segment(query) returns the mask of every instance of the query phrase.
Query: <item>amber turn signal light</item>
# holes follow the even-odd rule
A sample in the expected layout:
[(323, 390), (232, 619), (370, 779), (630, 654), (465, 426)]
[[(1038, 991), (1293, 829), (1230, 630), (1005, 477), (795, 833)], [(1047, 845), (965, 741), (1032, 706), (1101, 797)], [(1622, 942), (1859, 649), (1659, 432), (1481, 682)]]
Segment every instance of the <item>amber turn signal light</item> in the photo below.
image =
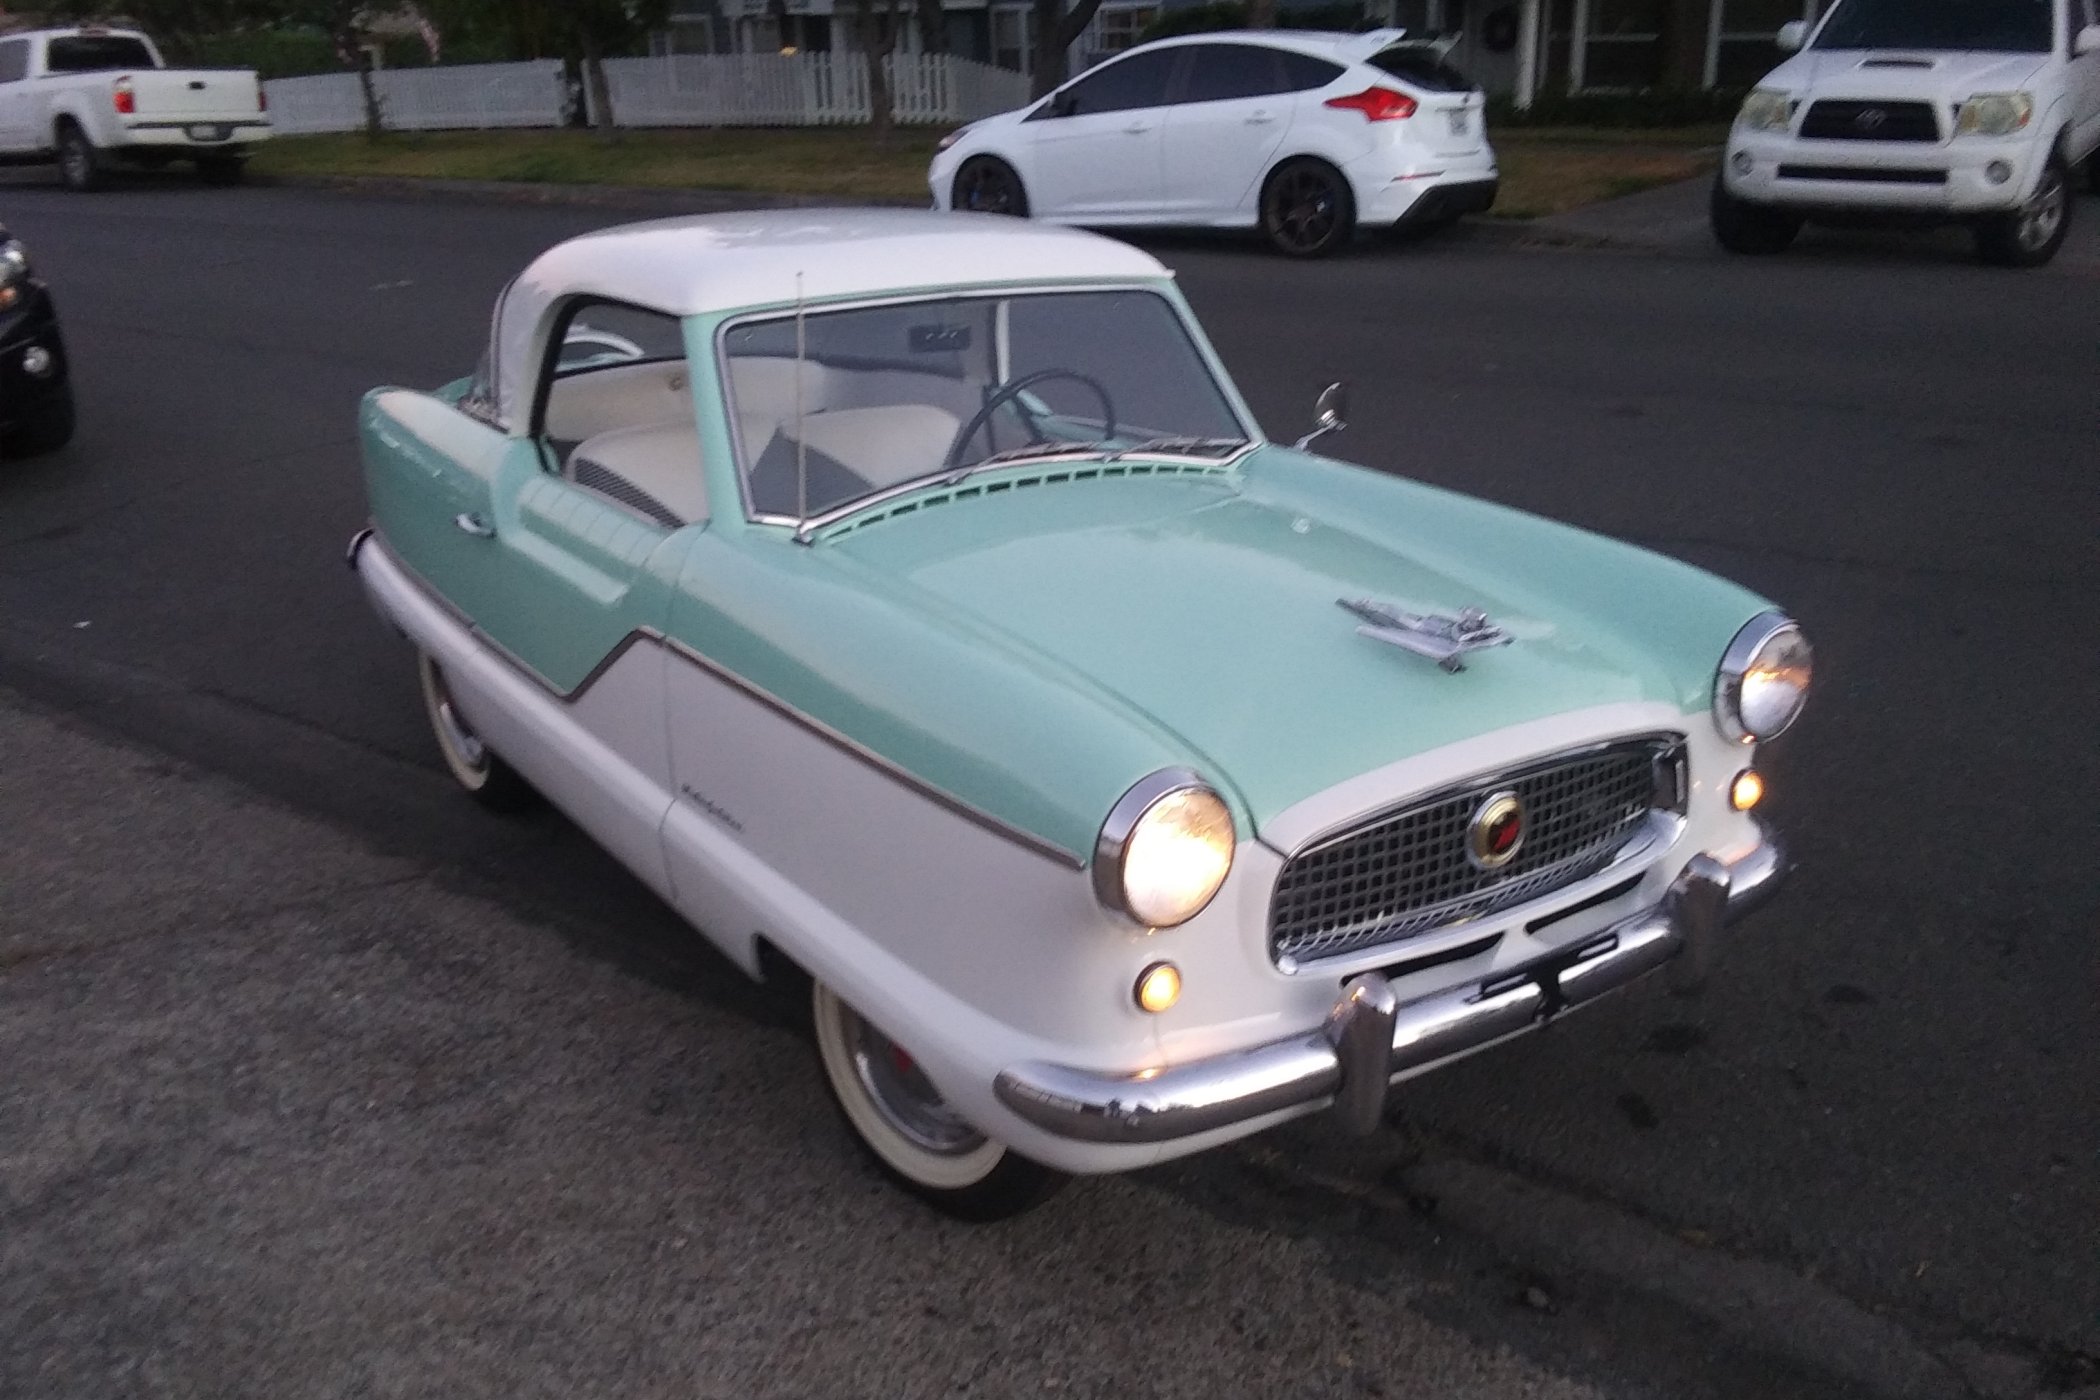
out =
[(1155, 1014), (1165, 1012), (1177, 1003), (1182, 991), (1182, 978), (1178, 969), (1170, 962), (1158, 962), (1147, 967), (1140, 976), (1135, 987), (1135, 997), (1138, 1005), (1144, 1010)]
[(1763, 780), (1754, 770), (1745, 770), (1736, 776), (1732, 784), (1730, 795), (1732, 805), (1737, 810), (1746, 812), (1758, 805), (1764, 795), (1765, 787)]

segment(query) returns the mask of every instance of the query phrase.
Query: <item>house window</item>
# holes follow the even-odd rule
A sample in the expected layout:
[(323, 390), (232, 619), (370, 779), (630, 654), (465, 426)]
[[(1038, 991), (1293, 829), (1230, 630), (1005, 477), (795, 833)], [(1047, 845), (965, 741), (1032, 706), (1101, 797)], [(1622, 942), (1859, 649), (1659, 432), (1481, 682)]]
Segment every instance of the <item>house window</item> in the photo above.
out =
[(1105, 7), (1097, 13), (1098, 47), (1103, 54), (1119, 53), (1139, 42), (1139, 37), (1158, 17), (1158, 9), (1149, 7), (1109, 9)]
[(992, 60), (997, 66), (1026, 74), (1032, 74), (1033, 15), (1030, 10), (1018, 8), (1002, 8), (991, 11), (991, 38)]

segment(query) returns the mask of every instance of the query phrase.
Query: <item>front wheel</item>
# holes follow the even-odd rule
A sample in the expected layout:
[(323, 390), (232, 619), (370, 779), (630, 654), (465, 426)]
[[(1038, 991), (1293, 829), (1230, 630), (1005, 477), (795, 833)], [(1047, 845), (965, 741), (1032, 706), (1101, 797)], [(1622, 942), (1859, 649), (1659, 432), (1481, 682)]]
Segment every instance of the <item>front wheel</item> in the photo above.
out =
[(1318, 258), (1334, 254), (1349, 242), (1356, 230), (1352, 190), (1340, 172), (1326, 162), (1310, 158), (1297, 158), (1280, 163), (1264, 184), (1259, 205), (1261, 230), (1273, 248), (1289, 257)]
[(1778, 209), (1738, 199), (1728, 191), (1722, 178), (1717, 175), (1710, 202), (1710, 226), (1716, 241), (1728, 252), (1745, 255), (1770, 255), (1785, 251), (1797, 238), (1803, 225), (1801, 218)]
[(2060, 154), (2052, 154), (2032, 196), (2013, 212), (1984, 219), (1977, 224), (1975, 234), (1978, 257), (1990, 265), (2019, 268), (2036, 268), (2051, 261), (2068, 235), (2072, 214), (2069, 170)]
[(70, 385), (62, 385), (33, 413), (11, 430), (0, 443), (10, 455), (31, 456), (54, 451), (66, 445), (74, 435), (76, 423), (75, 405)]
[(61, 177), (67, 187), (77, 192), (87, 192), (101, 187), (105, 179), (105, 162), (100, 151), (77, 124), (67, 121), (60, 130), (57, 145)]
[(951, 190), (951, 205), (954, 210), (991, 213), (1026, 218), (1030, 212), (1025, 189), (1017, 173), (1003, 161), (991, 156), (976, 156), (965, 161), (956, 174)]
[(538, 794), (520, 774), (489, 749), (465, 718), (453, 698), (442, 668), (426, 653), (418, 653), (419, 674), (426, 712), (448, 771), (460, 787), (482, 804), (496, 811), (519, 811), (538, 804)]
[(978, 1132), (959, 1116), (928, 1079), (912, 1055), (861, 1016), (819, 980), (811, 982), (811, 1012), (818, 1053), (835, 1102), (858, 1139), (885, 1174), (945, 1214), (967, 1221), (990, 1222), (1021, 1214), (1050, 1197), (1067, 1179), (1064, 1174), (1025, 1158)]

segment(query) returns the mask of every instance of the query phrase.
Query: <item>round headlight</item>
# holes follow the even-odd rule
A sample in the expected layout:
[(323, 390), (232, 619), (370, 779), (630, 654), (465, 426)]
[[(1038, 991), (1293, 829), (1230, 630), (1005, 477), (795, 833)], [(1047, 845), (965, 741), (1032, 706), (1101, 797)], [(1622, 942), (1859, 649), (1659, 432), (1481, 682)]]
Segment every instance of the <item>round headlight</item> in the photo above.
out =
[(29, 260), (24, 246), (17, 240), (5, 239), (0, 241), (0, 286), (7, 286), (26, 279), (29, 273)]
[(1204, 909), (1222, 885), (1232, 866), (1236, 841), (1231, 813), (1220, 796), (1195, 774), (1185, 770), (1164, 770), (1141, 781), (1118, 801), (1103, 826), (1095, 850), (1094, 883), (1102, 902), (1150, 928), (1169, 928), (1189, 921)]
[(1714, 713), (1717, 725), (1726, 738), (1745, 744), (1771, 739), (1784, 731), (1798, 718), (1811, 687), (1813, 652), (1797, 624), (1777, 613), (1766, 613), (1752, 620), (1737, 635), (1724, 656), (1715, 682)]

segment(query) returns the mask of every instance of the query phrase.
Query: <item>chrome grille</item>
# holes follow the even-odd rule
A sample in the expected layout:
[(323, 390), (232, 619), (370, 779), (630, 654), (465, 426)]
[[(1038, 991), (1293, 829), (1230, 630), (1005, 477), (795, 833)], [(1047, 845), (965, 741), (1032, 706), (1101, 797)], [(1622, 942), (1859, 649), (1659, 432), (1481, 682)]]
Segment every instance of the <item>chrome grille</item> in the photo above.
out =
[[(1346, 954), (1513, 908), (1603, 870), (1661, 801), (1668, 806), (1682, 790), (1683, 743), (1675, 737), (1653, 737), (1568, 754), (1479, 780), (1389, 813), (1302, 850), (1287, 861), (1275, 884), (1270, 913), (1271, 956), (1299, 963)], [(1514, 859), (1500, 871), (1482, 871), (1468, 859), (1468, 827), (1484, 800), (1502, 790), (1517, 793), (1527, 812), (1525, 837)]]

